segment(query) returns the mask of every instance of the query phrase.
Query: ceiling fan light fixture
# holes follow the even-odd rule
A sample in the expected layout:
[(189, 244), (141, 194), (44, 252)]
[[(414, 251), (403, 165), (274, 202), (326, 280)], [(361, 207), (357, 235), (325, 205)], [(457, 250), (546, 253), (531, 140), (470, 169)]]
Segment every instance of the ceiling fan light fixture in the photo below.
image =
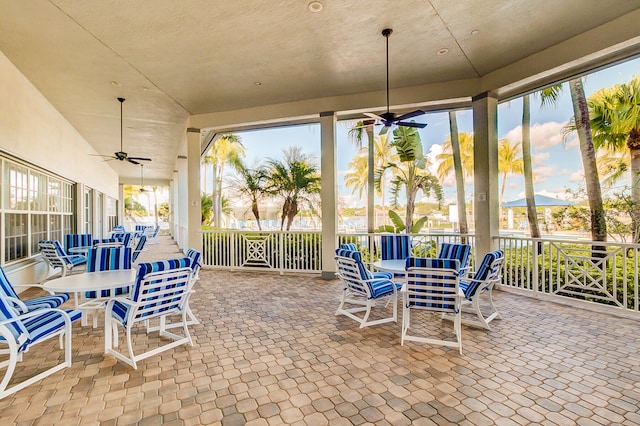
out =
[(323, 5), (321, 2), (317, 1), (313, 1), (308, 4), (308, 10), (313, 13), (317, 13), (323, 10)]

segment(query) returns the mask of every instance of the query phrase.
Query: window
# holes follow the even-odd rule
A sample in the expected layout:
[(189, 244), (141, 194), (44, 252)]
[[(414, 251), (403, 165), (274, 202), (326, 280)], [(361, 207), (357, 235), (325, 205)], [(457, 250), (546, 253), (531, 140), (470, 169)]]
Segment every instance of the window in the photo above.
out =
[(73, 183), (69, 182), (40, 170), (7, 158), (0, 157), (0, 164), (3, 170), (1, 183), (2, 195), (0, 206), (0, 224), (3, 224), (4, 239), (2, 260), (4, 265), (38, 254), (38, 241), (45, 239), (53, 239), (62, 240), (64, 234), (72, 232), (73, 216)]

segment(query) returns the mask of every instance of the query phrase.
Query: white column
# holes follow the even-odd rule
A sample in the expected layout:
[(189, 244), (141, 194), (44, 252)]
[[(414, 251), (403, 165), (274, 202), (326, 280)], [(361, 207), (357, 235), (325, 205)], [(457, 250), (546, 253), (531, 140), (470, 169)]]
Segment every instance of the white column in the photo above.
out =
[(200, 129), (187, 128), (187, 168), (188, 172), (187, 187), (188, 213), (187, 223), (188, 229), (187, 235), (188, 235), (187, 243), (185, 248), (193, 248), (202, 252), (201, 212), (200, 179), (200, 154), (201, 144)]
[(336, 158), (336, 117), (334, 112), (320, 112), (321, 138), (321, 185), (322, 239), (322, 278), (327, 279), (335, 279), (336, 266), (334, 258), (337, 245), (337, 211)]
[(188, 212), (189, 208), (188, 193), (187, 189), (188, 185), (188, 176), (187, 157), (179, 154), (177, 163), (178, 177), (176, 187), (176, 199), (177, 209), (176, 209), (178, 220), (177, 225), (178, 227), (177, 232), (178, 238), (176, 240), (180, 249), (184, 249), (188, 242)]
[(474, 137), (474, 187), (475, 207), (474, 211), (476, 240), (475, 245), (476, 262), (488, 252), (497, 248), (497, 241), (492, 240), (494, 236), (498, 236), (499, 226), (498, 153), (497, 148), (498, 144), (497, 131), (497, 99), (486, 92), (472, 98)]

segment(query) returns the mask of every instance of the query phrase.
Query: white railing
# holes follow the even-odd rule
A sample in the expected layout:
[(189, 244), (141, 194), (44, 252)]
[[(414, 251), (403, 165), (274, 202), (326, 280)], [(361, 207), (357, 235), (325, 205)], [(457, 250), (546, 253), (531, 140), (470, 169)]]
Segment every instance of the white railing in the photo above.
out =
[[(498, 245), (506, 253), (501, 288), (527, 293), (531, 296), (551, 298), (568, 303), (595, 306), (640, 317), (639, 276), (640, 245), (617, 243), (597, 243), (575, 239), (533, 239), (526, 237), (502, 236), (496, 238)], [(206, 266), (225, 269), (273, 270), (279, 272), (301, 272), (320, 273), (322, 269), (322, 244), (321, 233), (317, 231), (262, 231), (215, 230), (203, 232), (203, 261)], [(455, 233), (412, 234), (412, 254), (419, 257), (435, 257), (440, 244), (447, 242), (467, 242), (474, 247), (475, 237), (471, 235), (462, 236)], [(340, 233), (338, 237), (338, 244), (355, 243), (363, 254), (363, 259), (369, 263), (380, 258), (380, 234)], [(471, 263), (483, 254), (476, 255), (472, 249)]]
[(226, 269), (272, 270), (281, 272), (322, 272), (321, 245), (321, 232), (279, 231), (262, 231), (208, 230), (203, 232), (203, 262), (205, 266)]
[(499, 246), (505, 253), (502, 282), (503, 287), (525, 292), (537, 297), (545, 297), (572, 303), (594, 307), (616, 312), (640, 316), (639, 304), (638, 267), (640, 245), (619, 243), (582, 241), (577, 239), (534, 239), (523, 237), (498, 237)]

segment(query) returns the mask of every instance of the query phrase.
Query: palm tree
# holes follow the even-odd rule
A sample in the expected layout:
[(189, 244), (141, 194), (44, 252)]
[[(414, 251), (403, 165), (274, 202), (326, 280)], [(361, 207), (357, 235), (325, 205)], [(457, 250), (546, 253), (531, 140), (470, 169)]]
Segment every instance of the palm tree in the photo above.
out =
[(353, 195), (357, 192), (361, 200), (364, 190), (368, 188), (368, 148), (361, 148), (357, 154), (348, 165), (348, 170), (345, 174), (345, 186), (352, 189), (351, 195)]
[(220, 227), (220, 222), (222, 214), (221, 198), (222, 188), (222, 179), (225, 165), (245, 156), (245, 151), (240, 137), (232, 133), (223, 136), (214, 142), (208, 153), (204, 159), (205, 164), (212, 164), (212, 195), (214, 223), (216, 227)]
[(420, 190), (427, 196), (433, 194), (439, 202), (443, 197), (442, 189), (436, 177), (427, 170), (429, 163), (428, 157), (424, 155), (420, 136), (415, 128), (400, 126), (393, 131), (394, 139), (391, 145), (395, 148), (400, 160), (399, 164), (393, 163), (388, 163), (381, 169), (376, 172), (376, 184), (380, 185), (384, 171), (388, 169), (392, 171), (393, 175), (391, 182), (391, 192), (394, 198), (394, 205), (397, 205), (401, 190), (404, 189), (406, 197), (405, 232), (410, 233), (413, 227), (413, 216), (415, 208), (415, 199)]
[(232, 164), (240, 176), (233, 181), (232, 187), (235, 192), (249, 199), (251, 204), (251, 210), (257, 222), (259, 230), (261, 230), (260, 216), (258, 204), (265, 194), (265, 189), (267, 173), (263, 166), (250, 169), (239, 159)]
[[(380, 179), (379, 184), (374, 184), (374, 173), (378, 170), (383, 169), (386, 164), (397, 160), (391, 146), (388, 142), (388, 133), (373, 135), (373, 120), (365, 120), (359, 122), (348, 132), (349, 139), (362, 148), (362, 140), (366, 133), (369, 142), (367, 148), (367, 181), (366, 179), (367, 188), (371, 188), (379, 194), (381, 198), (381, 206), (383, 219), (386, 223), (385, 206), (385, 183), (384, 176)], [(368, 194), (368, 213), (373, 219), (374, 203), (373, 192)], [(373, 220), (369, 220), (369, 231), (372, 232), (374, 225)], [(359, 167), (360, 164), (354, 165)]]
[(267, 191), (284, 199), (281, 218), (281, 231), (284, 227), (285, 218), (287, 222), (286, 230), (289, 231), (295, 217), (299, 212), (300, 203), (306, 202), (311, 206), (312, 202), (311, 197), (320, 193), (320, 177), (318, 168), (313, 158), (302, 153), (300, 147), (292, 147), (284, 151), (285, 157), (284, 161), (269, 159), (268, 164), (269, 169)]
[[(605, 215), (598, 172), (597, 168), (595, 151), (592, 136), (588, 105), (585, 96), (581, 78), (577, 78), (569, 81), (569, 85), (574, 113), (573, 126), (577, 133), (579, 142), (585, 176), (585, 184), (590, 208), (592, 241), (606, 241), (607, 236)], [(606, 247), (594, 247), (593, 253), (597, 256), (606, 250)]]
[[(587, 103), (590, 113), (590, 124), (593, 134), (593, 142), (596, 148), (603, 147), (613, 151), (628, 150), (630, 158), (631, 186), (631, 197), (632, 203), (631, 218), (634, 224), (633, 229), (637, 229), (640, 222), (640, 75), (633, 78), (630, 82), (603, 89), (590, 96)], [(634, 231), (633, 240), (636, 243), (640, 242), (640, 233)]]
[(506, 186), (506, 181), (508, 174), (512, 173), (519, 174), (523, 174), (523, 169), (522, 146), (520, 142), (516, 142), (512, 146), (507, 139), (502, 139), (498, 141), (498, 170), (502, 177), (502, 181), (499, 202), (501, 206), (503, 202), (503, 197)]
[[(468, 133), (458, 133), (457, 122), (455, 111), (449, 111), (450, 135), (445, 141), (442, 146), (442, 152), (435, 157), (440, 162), (437, 171), (438, 177), (442, 182), (453, 170), (456, 180), (456, 190), (458, 209), (458, 217), (460, 234), (464, 235), (468, 233), (468, 223), (466, 213), (466, 208), (464, 182), (464, 177), (468, 177), (473, 175), (474, 160), (473, 159), (473, 136)], [(463, 237), (463, 244), (467, 237)]]

